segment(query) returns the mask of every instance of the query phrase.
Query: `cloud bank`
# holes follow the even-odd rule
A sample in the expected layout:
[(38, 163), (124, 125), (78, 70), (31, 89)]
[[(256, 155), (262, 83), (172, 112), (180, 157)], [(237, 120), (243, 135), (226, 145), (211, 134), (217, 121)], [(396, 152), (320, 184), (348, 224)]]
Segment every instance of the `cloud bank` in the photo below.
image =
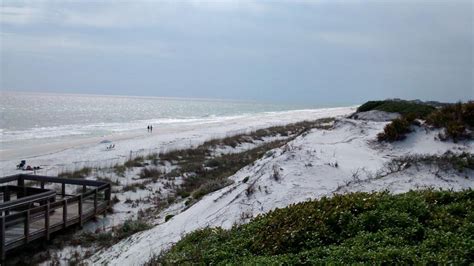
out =
[(361, 102), (368, 99), (394, 97), (449, 101), (473, 99), (473, 5), (471, 1), (340, 1), (123, 1), (41, 1), (3, 1), (0, 11), (1, 65), (1, 90), (15, 90), (189, 97), (224, 98), (310, 104), (349, 104)]

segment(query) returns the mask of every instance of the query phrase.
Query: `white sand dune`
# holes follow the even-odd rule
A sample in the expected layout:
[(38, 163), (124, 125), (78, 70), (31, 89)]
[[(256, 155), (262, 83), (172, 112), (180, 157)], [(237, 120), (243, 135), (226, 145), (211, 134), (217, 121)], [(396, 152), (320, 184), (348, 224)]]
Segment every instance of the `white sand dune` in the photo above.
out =
[[(409, 154), (441, 154), (449, 150), (456, 152), (474, 152), (473, 141), (463, 143), (441, 142), (434, 138), (436, 132), (426, 132), (418, 129), (404, 141), (393, 144), (379, 144), (375, 142), (376, 134), (382, 130), (386, 123), (341, 119), (335, 123), (334, 128), (330, 130), (315, 130), (290, 142), (286, 146), (274, 150), (265, 157), (242, 169), (233, 176), (234, 184), (208, 195), (188, 209), (178, 214), (169, 221), (158, 225), (151, 229), (134, 235), (94, 255), (87, 262), (91, 264), (129, 265), (140, 265), (148, 261), (153, 254), (158, 254), (188, 233), (200, 228), (219, 226), (229, 228), (235, 224), (246, 222), (255, 215), (286, 206), (290, 204), (331, 195), (336, 192), (343, 193), (354, 191), (373, 191), (388, 190), (394, 193), (400, 193), (415, 189), (430, 187), (459, 190), (474, 187), (474, 175), (472, 171), (461, 174), (454, 172), (445, 173), (442, 178), (438, 177), (435, 167), (414, 167), (379, 178), (374, 179), (375, 173), (383, 169), (385, 164), (393, 158)], [(249, 181), (243, 183), (247, 176)]]

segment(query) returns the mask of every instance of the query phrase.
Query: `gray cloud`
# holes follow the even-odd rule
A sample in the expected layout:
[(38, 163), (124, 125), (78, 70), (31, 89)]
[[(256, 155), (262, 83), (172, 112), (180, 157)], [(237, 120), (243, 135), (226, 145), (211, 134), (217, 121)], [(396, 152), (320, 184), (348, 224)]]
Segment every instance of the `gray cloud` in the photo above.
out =
[(466, 1), (327, 1), (270, 2), (266, 1), (148, 1), (130, 2), (92, 1), (46, 1), (5, 1), (0, 11), (1, 39), (1, 89), (18, 90), (44, 90), (62, 92), (129, 94), (162, 96), (227, 98), (285, 102), (351, 104), (369, 99), (392, 97), (429, 99), (448, 101), (473, 99), (473, 26), (472, 2)]

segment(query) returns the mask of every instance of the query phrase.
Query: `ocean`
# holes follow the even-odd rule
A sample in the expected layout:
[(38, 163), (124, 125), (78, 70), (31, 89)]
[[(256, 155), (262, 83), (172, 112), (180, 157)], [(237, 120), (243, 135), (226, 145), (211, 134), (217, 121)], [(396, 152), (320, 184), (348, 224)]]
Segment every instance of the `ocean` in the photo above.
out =
[(145, 130), (148, 124), (158, 128), (163, 124), (198, 123), (204, 123), (260, 113), (285, 111), (310, 108), (316, 108), (316, 106), (280, 105), (218, 100), (185, 99), (149, 97), (84, 95), (32, 93), (2, 92), (0, 99), (0, 150), (12, 149), (47, 143), (62, 142), (75, 139), (104, 136), (112, 134)]

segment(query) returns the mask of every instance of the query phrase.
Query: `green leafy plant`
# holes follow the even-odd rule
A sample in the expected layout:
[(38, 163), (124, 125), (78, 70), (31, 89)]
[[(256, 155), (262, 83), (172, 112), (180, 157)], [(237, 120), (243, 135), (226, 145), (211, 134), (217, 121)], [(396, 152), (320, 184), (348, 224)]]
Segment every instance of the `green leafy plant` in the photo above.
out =
[(399, 118), (395, 119), (384, 127), (384, 131), (378, 134), (377, 137), (379, 141), (387, 141), (391, 142), (401, 140), (405, 138), (407, 133), (411, 132), (410, 126), (411, 126), (410, 122), (407, 119), (403, 118)]
[(419, 118), (424, 118), (436, 109), (435, 107), (426, 104), (400, 100), (386, 100), (382, 101), (370, 101), (365, 103), (358, 108), (356, 112), (363, 112), (367, 111), (376, 110), (388, 112), (394, 112), (402, 114), (400, 115), (405, 115), (412, 114)]
[(171, 249), (150, 261), (151, 265), (161, 264), (165, 265), (200, 264), (243, 265), (307, 264), (311, 265), (327, 263), (342, 264), (388, 264), (392, 263), (409, 264), (467, 264), (472, 263), (472, 220), (474, 216), (474, 192), (470, 190), (460, 192), (427, 190), (396, 195), (385, 193), (358, 193), (342, 195), (297, 204), (256, 217), (250, 223), (234, 227), (229, 230), (218, 228), (207, 228), (193, 232), (174, 245)]

